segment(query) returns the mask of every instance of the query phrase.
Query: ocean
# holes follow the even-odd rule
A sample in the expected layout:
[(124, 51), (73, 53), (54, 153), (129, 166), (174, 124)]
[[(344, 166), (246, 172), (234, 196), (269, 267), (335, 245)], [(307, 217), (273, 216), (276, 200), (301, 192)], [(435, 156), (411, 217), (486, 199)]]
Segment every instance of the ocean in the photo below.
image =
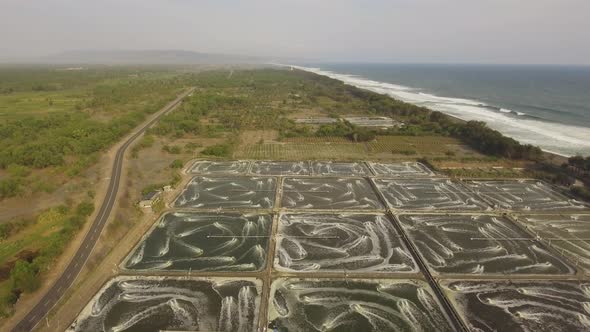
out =
[(331, 77), (352, 85), (396, 98), (411, 103), (428, 107), (465, 120), (477, 120), (486, 122), (489, 126), (523, 143), (536, 145), (547, 151), (566, 156), (580, 154), (585, 156), (590, 155), (590, 67), (568, 66), (477, 65), (345, 64), (305, 64), (297, 68)]

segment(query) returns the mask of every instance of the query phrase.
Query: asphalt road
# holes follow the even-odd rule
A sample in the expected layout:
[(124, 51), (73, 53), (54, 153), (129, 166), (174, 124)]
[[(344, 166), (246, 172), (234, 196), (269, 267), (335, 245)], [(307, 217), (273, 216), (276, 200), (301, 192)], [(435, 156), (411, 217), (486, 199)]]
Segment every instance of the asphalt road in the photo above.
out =
[(84, 238), (78, 250), (62, 274), (34, 308), (14, 327), (12, 331), (31, 331), (45, 316), (53, 306), (57, 303), (64, 293), (72, 284), (85, 264), (97, 241), (110, 215), (117, 197), (123, 165), (124, 156), (127, 149), (143, 132), (158, 120), (161, 116), (174, 109), (182, 100), (186, 96), (194, 90), (193, 88), (186, 92), (160, 110), (158, 116), (142, 127), (125, 142), (117, 151), (112, 170), (109, 184), (107, 192), (99, 211), (88, 232)]

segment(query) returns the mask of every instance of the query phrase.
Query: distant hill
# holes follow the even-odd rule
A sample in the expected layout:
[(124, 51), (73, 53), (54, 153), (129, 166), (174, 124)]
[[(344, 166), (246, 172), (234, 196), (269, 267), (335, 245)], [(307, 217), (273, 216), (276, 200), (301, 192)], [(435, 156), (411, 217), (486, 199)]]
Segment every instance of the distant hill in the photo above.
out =
[(107, 51), (87, 50), (74, 50), (35, 59), (29, 59), (25, 62), (36, 62), (56, 64), (169, 64), (250, 64), (263, 63), (269, 60), (261, 57), (221, 54), (207, 53), (179, 50), (111, 50)]

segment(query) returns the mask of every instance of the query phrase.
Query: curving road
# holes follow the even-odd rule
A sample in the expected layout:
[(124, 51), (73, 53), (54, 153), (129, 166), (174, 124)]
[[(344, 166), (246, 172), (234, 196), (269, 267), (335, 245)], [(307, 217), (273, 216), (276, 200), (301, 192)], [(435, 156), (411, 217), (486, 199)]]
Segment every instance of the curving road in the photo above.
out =
[(168, 104), (161, 110), (157, 114), (154, 118), (134, 133), (117, 151), (106, 196), (94, 221), (84, 238), (78, 250), (62, 274), (34, 308), (14, 327), (12, 331), (31, 331), (45, 316), (53, 306), (57, 303), (64, 293), (72, 284), (85, 264), (97, 241), (109, 217), (117, 197), (118, 190), (123, 167), (124, 156), (127, 149), (143, 132), (153, 124), (163, 115), (172, 110), (181, 103), (182, 99), (192, 92), (194, 88), (183, 93), (176, 99)]

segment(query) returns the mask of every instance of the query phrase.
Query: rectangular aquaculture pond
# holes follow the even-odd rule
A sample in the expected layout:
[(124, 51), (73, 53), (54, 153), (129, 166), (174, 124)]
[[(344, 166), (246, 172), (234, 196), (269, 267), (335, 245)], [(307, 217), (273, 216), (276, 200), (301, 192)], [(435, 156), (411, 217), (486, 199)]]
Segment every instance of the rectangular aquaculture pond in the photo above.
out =
[(584, 204), (568, 198), (557, 192), (548, 185), (542, 182), (534, 181), (466, 181), (466, 185), (472, 190), (495, 207), (508, 210), (533, 211), (568, 210), (580, 210), (585, 208)]
[(413, 162), (393, 163), (373, 163), (373, 162), (369, 164), (377, 176), (392, 177), (399, 178), (397, 177), (404, 178), (427, 177), (434, 176), (434, 174), (429, 168), (424, 165), (420, 163)]
[(571, 263), (577, 267), (581, 267), (590, 272), (590, 215), (527, 215), (518, 217), (518, 221), (521, 222), (546, 243), (552, 247), (558, 252), (569, 258)]
[(274, 175), (278, 176), (283, 175), (308, 175), (311, 173), (309, 163), (307, 162), (297, 162), (279, 161), (275, 162), (271, 161), (256, 161), (252, 163), (251, 173), (255, 175)]
[(360, 162), (358, 163), (333, 162), (329, 161), (325, 162), (316, 161), (312, 163), (312, 170), (315, 175), (330, 176), (367, 176), (372, 175), (368, 169), (365, 164)]
[(387, 202), (391, 208), (403, 210), (440, 211), (465, 211), (490, 210), (490, 206), (483, 201), (459, 182), (446, 179), (435, 179), (431, 178), (415, 179), (409, 179), (402, 178), (398, 179), (372, 179), (378, 189), (384, 196)]
[(281, 207), (297, 209), (382, 209), (383, 207), (368, 181), (363, 178), (334, 178), (330, 177), (320, 178), (294, 178), (290, 177), (283, 180)]
[(246, 174), (249, 169), (250, 162), (246, 161), (196, 161), (190, 169), (190, 173), (200, 174), (205, 175), (217, 175), (221, 174), (234, 175), (239, 175)]
[(222, 208), (272, 208), (274, 204), (276, 185), (276, 179), (271, 177), (209, 177), (199, 176), (193, 178), (188, 184), (184, 190), (177, 198), (174, 203), (174, 207), (181, 208), (207, 208), (211, 209)]
[(548, 280), (542, 281), (523, 281), (517, 280), (495, 281), (460, 281), (448, 280), (441, 282), (445, 291), (467, 326), (472, 331), (483, 331), (487, 332), (504, 331), (590, 331), (590, 314), (587, 307), (590, 302), (590, 282), (585, 282)]
[(121, 276), (110, 280), (93, 298), (67, 331), (155, 331), (256, 331), (257, 329), (262, 281), (254, 279), (216, 278), (197, 278), (141, 277)]
[(438, 274), (452, 273), (457, 274), (500, 274), (504, 275), (517, 274), (573, 274), (575, 271), (565, 259), (552, 251), (505, 218), (482, 215), (451, 215), (447, 216), (435, 215), (402, 215), (397, 217), (403, 227), (416, 248), (429, 268)]
[(174, 212), (163, 215), (152, 230), (132, 252), (124, 263), (124, 267), (130, 270), (153, 271), (167, 270), (200, 271), (259, 271), (266, 266), (269, 238), (271, 230), (272, 216), (268, 214), (213, 214), (189, 212)]
[(407, 280), (303, 279), (292, 278), (290, 279), (278, 279), (273, 282), (270, 294), (269, 305), (268, 328), (280, 331), (339, 331), (362, 332), (399, 331), (453, 331), (434, 294), (426, 283), (418, 280)]
[(363, 272), (381, 273), (385, 272), (394, 273), (417, 273), (419, 269), (408, 250), (403, 244), (390, 219), (385, 214), (282, 214), (279, 220), (274, 268), (281, 271), (315, 272), (320, 271)]

